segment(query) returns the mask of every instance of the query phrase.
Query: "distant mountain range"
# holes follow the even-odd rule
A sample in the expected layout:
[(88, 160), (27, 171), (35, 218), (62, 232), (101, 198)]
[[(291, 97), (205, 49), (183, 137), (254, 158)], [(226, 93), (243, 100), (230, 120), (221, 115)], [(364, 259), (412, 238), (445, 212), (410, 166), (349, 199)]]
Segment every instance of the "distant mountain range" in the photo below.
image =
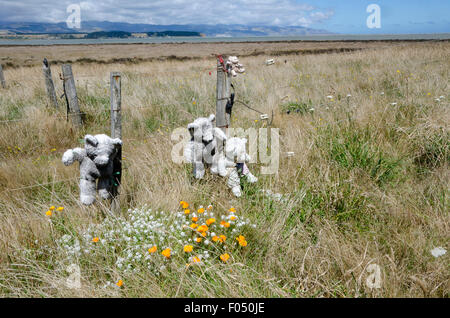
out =
[(276, 26), (257, 26), (235, 25), (223, 25), (225, 24), (211, 25), (200, 24), (196, 25), (163, 25), (141, 24), (101, 21), (82, 21), (80, 29), (74, 29), (68, 28), (65, 22), (56, 23), (16, 22), (0, 22), (0, 33), (30, 34), (69, 33), (86, 33), (102, 31), (120, 31), (136, 33), (140, 33), (174, 31), (183, 31), (198, 32), (207, 36), (215, 37), (220, 36), (226, 37), (249, 36), (275, 36), (298, 35), (325, 34), (332, 34), (332, 32), (297, 26), (280, 27)]

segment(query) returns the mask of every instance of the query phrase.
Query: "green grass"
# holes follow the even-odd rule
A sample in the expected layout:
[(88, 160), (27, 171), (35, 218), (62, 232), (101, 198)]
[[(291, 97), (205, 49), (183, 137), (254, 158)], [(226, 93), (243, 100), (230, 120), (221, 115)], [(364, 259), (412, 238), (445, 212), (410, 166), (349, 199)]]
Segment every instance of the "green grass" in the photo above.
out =
[(317, 145), (329, 159), (332, 162), (349, 171), (356, 169), (362, 170), (377, 184), (382, 186), (391, 182), (395, 182), (401, 179), (402, 167), (402, 159), (393, 156), (384, 151), (376, 142), (376, 137), (369, 127), (361, 128), (350, 126), (337, 129), (329, 125), (321, 129), (318, 133)]

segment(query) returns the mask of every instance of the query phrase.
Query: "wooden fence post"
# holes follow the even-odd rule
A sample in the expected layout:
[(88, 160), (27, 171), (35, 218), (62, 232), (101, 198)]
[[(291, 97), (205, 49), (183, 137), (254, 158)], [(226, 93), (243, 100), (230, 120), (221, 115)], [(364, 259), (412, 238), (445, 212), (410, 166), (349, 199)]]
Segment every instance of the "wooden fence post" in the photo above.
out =
[[(117, 72), (111, 72), (110, 77), (110, 87), (111, 119), (111, 138), (118, 138), (122, 139), (121, 110), (121, 74)], [(122, 168), (122, 148), (120, 147), (116, 156), (113, 163), (113, 185), (111, 193), (112, 194), (111, 207), (111, 211), (116, 214), (120, 212), (119, 187), (121, 182)]]
[(54, 84), (52, 78), (51, 70), (47, 60), (48, 59), (44, 58), (43, 63), (43, 71), (45, 82), (47, 94), (51, 104), (56, 108), (58, 108), (57, 96), (56, 96)]
[(3, 71), (2, 65), (0, 63), (0, 81), (1, 85), (4, 89), (6, 88), (6, 84), (4, 76)]
[(216, 126), (222, 129), (226, 134), (226, 129), (230, 124), (230, 116), (226, 112), (226, 107), (228, 100), (230, 97), (231, 84), (230, 73), (226, 71), (225, 59), (219, 56), (217, 62), (217, 85), (216, 116)]
[(64, 92), (66, 96), (68, 103), (70, 114), (72, 118), (72, 121), (77, 128), (82, 127), (82, 119), (77, 96), (75, 83), (72, 71), (71, 64), (63, 64), (62, 67)]

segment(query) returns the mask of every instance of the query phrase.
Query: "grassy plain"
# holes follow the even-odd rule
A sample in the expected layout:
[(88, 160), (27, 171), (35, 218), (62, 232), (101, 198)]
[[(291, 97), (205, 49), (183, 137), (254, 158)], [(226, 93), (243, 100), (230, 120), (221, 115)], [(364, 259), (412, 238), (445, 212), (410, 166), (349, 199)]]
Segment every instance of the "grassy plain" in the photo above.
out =
[[(11, 61), (4, 71), (8, 87), (0, 90), (0, 296), (18, 297), (118, 296), (131, 297), (449, 297), (449, 253), (435, 259), (429, 251), (436, 247), (449, 248), (450, 114), (449, 110), (450, 42), (411, 43), (367, 43), (363, 50), (324, 54), (292, 54), (301, 44), (281, 44), (288, 49), (282, 54), (276, 44), (259, 50), (255, 44), (202, 44), (173, 54), (181, 58), (157, 60), (159, 56), (173, 55), (162, 45), (135, 51), (135, 46), (1, 47), (2, 62)], [(82, 229), (108, 219), (107, 203), (101, 202), (90, 208), (78, 203), (78, 166), (65, 167), (60, 161), (64, 150), (81, 145), (80, 140), (86, 134), (109, 133), (109, 72), (122, 72), (124, 164), (121, 207), (125, 218), (128, 210), (146, 205), (156, 211), (178, 212), (180, 200), (188, 202), (192, 209), (212, 204), (216, 212), (224, 215), (233, 205), (238, 216), (249, 218), (258, 227), (246, 230), (248, 247), (230, 252), (233, 256), (227, 263), (212, 261), (197, 270), (186, 269), (184, 258), (173, 257), (162, 274), (156, 275), (136, 262), (137, 272), (125, 273), (112, 262), (114, 252), (98, 249), (75, 258), (81, 270), (82, 287), (73, 290), (62, 284), (67, 278), (67, 254), (59, 243), (63, 235), (81, 235)], [(173, 142), (170, 137), (173, 128), (184, 127), (195, 118), (215, 112), (215, 59), (211, 54), (219, 52), (240, 54), (247, 73), (233, 80), (237, 98), (266, 113), (275, 112), (272, 126), (280, 129), (281, 151), (280, 169), (276, 175), (260, 175), (260, 164), (249, 165), (259, 181), (256, 185), (243, 184), (244, 194), (240, 199), (233, 198), (223, 179), (209, 176), (201, 181), (192, 180), (189, 166), (177, 165), (170, 160)], [(52, 109), (47, 100), (40, 62), (43, 57), (63, 61), (85, 58), (109, 61), (105, 63), (80, 61), (73, 64), (81, 108), (85, 115), (85, 127), (77, 132), (65, 119), (65, 106), (62, 98), (58, 110)], [(257, 114), (236, 104), (232, 120), (232, 127), (265, 127), (268, 123), (259, 119)], [(368, 288), (370, 263), (380, 267), (381, 288)], [(279, 201), (262, 193), (261, 188), (285, 195), (286, 200)], [(49, 218), (45, 213), (51, 205), (64, 207), (64, 211)], [(62, 94), (61, 82), (58, 78), (59, 66), (52, 69), (58, 95)], [(124, 286), (112, 290), (102, 287), (108, 282), (116, 283), (120, 278)], [(264, 61), (278, 51), (275, 65), (265, 66)], [(132, 64), (128, 59), (134, 57), (143, 58)], [(292, 151), (296, 155), (288, 158), (284, 153)], [(256, 49), (263, 53), (251, 56)], [(184, 59), (187, 55), (200, 58)], [(116, 62), (111, 58), (125, 58)]]

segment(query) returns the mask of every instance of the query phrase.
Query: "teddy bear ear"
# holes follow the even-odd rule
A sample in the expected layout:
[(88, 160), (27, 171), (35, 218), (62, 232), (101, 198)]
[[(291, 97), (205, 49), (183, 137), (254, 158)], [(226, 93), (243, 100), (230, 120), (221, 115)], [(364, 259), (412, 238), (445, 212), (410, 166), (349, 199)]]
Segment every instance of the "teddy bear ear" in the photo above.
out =
[(193, 123), (188, 124), (187, 128), (190, 129), (196, 129), (200, 128), (199, 125), (193, 122)]
[(212, 122), (213, 121), (215, 120), (215, 116), (216, 115), (212, 114), (208, 117), (208, 120)]
[(85, 142), (90, 144), (91, 145), (95, 147), (98, 145), (98, 141), (94, 136), (90, 135), (86, 135), (85, 138)]

